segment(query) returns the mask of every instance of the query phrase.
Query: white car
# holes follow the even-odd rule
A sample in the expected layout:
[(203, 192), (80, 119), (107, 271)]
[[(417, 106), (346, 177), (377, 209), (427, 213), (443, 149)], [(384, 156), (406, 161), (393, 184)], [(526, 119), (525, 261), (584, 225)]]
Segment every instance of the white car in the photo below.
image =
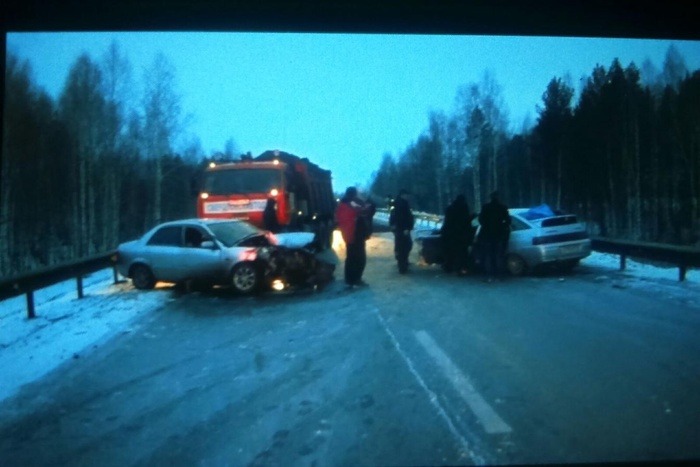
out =
[[(555, 213), (545, 205), (534, 208), (519, 208), (509, 209), (511, 220), (511, 232), (506, 254), (506, 266), (511, 275), (521, 275), (541, 265), (555, 265), (563, 269), (571, 269), (591, 253), (591, 241), (583, 224), (579, 223), (575, 215)], [(416, 241), (419, 245), (421, 257), (426, 264), (443, 264), (443, 256), (439, 229), (416, 236)], [(478, 239), (479, 225), (475, 218), (473, 224), (477, 231), (472, 249), (472, 259), (477, 266), (483, 263), (483, 250)]]
[(590, 255), (591, 251), (591, 241), (584, 225), (580, 223), (574, 214), (560, 214), (552, 212), (548, 208), (542, 209), (536, 208), (520, 208), (508, 209), (511, 217), (511, 232), (506, 255), (506, 265), (509, 272), (513, 275), (520, 275), (540, 265), (556, 265), (563, 269), (571, 269), (577, 265), (580, 260)]
[(260, 289), (269, 280), (285, 280), (287, 276), (293, 275), (297, 277), (301, 275), (299, 270), (317, 267), (312, 244), (315, 235), (306, 232), (275, 234), (262, 230), (243, 220), (229, 219), (189, 219), (159, 224), (137, 240), (120, 244), (117, 251), (117, 270), (122, 276), (130, 278), (137, 289), (152, 289), (158, 281), (177, 283), (188, 281), (211, 284), (232, 285), (238, 292), (247, 294)]

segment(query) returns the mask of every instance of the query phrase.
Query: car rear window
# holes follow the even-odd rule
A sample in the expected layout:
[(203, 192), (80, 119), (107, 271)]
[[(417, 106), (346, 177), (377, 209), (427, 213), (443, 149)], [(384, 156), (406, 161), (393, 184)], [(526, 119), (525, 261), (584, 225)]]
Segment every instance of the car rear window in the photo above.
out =
[(574, 224), (578, 223), (576, 215), (566, 215), (564, 216), (560, 216), (549, 218), (542, 220), (541, 227), (553, 227)]
[(511, 222), (511, 230), (513, 231), (526, 230), (530, 228), (530, 226), (526, 224), (526, 223), (514, 216), (510, 216)]

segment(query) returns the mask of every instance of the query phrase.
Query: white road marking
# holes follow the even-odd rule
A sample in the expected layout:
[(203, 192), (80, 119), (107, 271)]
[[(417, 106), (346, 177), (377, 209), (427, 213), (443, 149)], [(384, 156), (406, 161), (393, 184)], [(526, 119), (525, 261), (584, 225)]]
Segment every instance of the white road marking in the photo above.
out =
[(486, 463), (483, 457), (473, 452), (465, 438), (459, 433), (444, 409), (441, 405), (436, 394), (431, 391), (415, 368), (411, 360), (403, 351), (395, 336), (388, 327), (385, 321), (377, 309), (375, 307), (374, 311), (379, 320), (398, 353), (405, 361), (410, 371), (416, 379), (419, 385), (426, 393), (431, 403), (437, 410), (438, 415), (445, 421), (450, 431), (462, 449), (462, 458), (468, 458), (476, 465), (485, 465)]
[(427, 332), (422, 330), (414, 333), (419, 342), (436, 362), (444, 374), (448, 379), (482, 424), (486, 432), (490, 434), (495, 434), (510, 433), (512, 430), (510, 426), (506, 424), (475, 389), (468, 378), (451, 360), (434, 341)]

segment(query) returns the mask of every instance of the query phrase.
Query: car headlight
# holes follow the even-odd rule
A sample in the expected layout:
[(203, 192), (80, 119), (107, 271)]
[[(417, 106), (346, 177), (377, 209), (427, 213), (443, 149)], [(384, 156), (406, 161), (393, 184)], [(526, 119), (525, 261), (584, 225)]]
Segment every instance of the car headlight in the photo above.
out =
[(248, 249), (241, 253), (240, 257), (241, 261), (254, 261), (257, 259), (258, 253), (256, 249)]
[(258, 249), (257, 254), (258, 257), (264, 259), (268, 259), (272, 250), (268, 247), (262, 247)]

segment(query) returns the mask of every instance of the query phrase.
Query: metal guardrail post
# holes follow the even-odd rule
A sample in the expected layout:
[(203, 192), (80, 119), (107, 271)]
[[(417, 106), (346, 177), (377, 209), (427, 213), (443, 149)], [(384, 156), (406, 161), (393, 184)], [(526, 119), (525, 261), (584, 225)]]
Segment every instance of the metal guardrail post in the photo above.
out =
[(33, 290), (26, 293), (27, 299), (27, 313), (28, 319), (33, 319), (37, 316), (35, 314), (34, 299)]
[(678, 268), (678, 280), (682, 282), (686, 279), (688, 269), (693, 268), (700, 268), (700, 248), (684, 246), (661, 244), (657, 243), (600, 238), (592, 238), (592, 250), (619, 255), (620, 257), (620, 270), (625, 270), (626, 266), (626, 260), (628, 256), (637, 257), (668, 263)]
[(82, 299), (84, 297), (83, 290), (83, 278), (80, 274), (77, 277), (77, 287), (78, 299)]

